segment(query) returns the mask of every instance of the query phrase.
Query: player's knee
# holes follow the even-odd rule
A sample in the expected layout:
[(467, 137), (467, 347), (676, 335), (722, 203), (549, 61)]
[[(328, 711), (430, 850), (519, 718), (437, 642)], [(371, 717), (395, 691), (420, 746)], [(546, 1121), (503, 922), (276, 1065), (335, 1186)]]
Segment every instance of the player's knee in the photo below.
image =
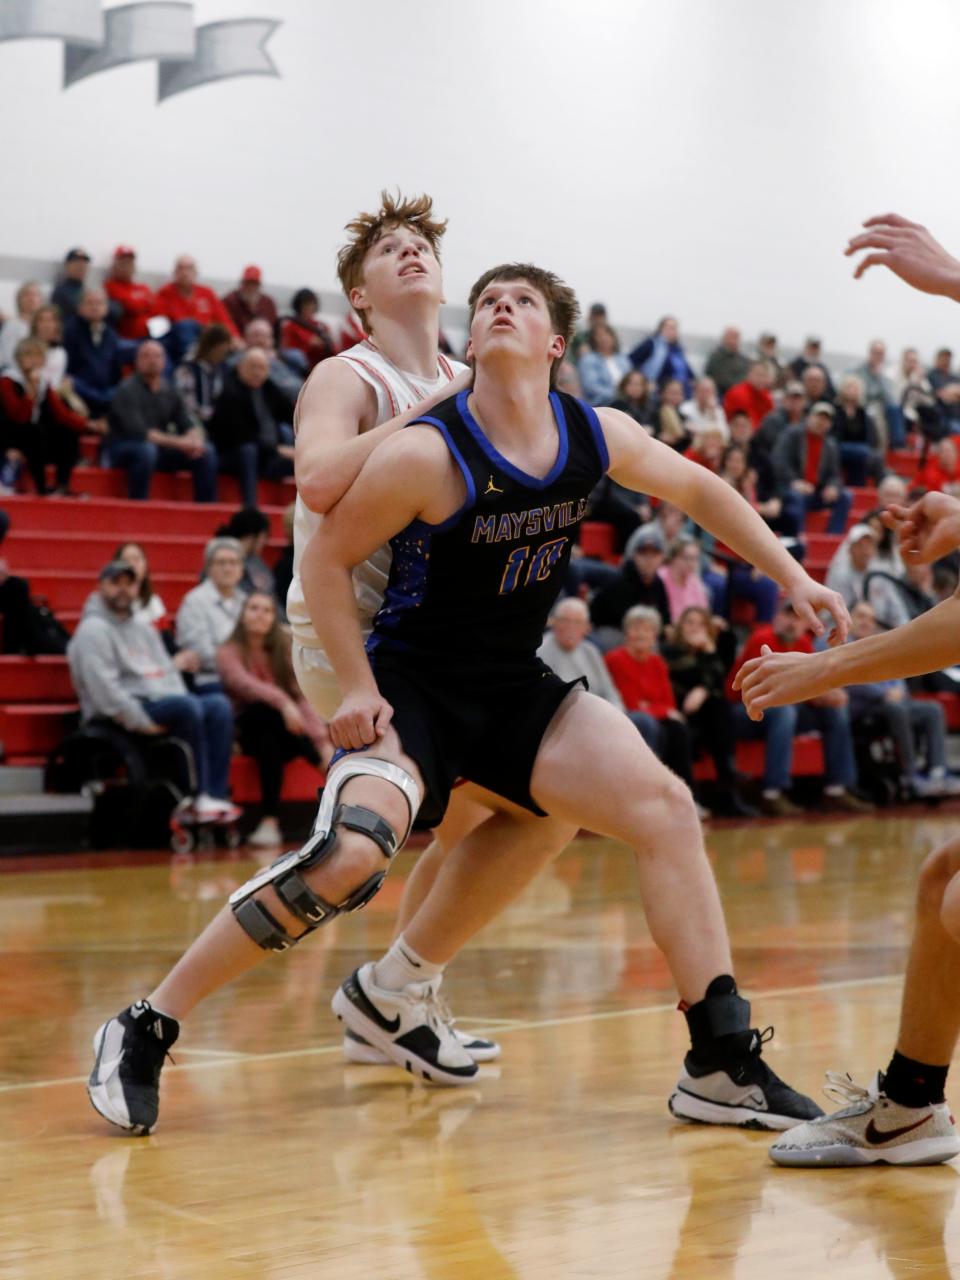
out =
[(324, 897), (336, 902), (347, 899), (370, 880), (373, 876), (384, 870), (384, 856), (381, 848), (370, 838), (359, 833), (347, 830), (340, 830), (335, 848), (329, 859), (319, 865), (304, 872), (304, 878), (310, 888)]
[(699, 832), (699, 826), (694, 799), (689, 787), (675, 773), (663, 766), (651, 790), (645, 790), (630, 807), (629, 816), (630, 843), (646, 852), (671, 853), (676, 844), (665, 839), (666, 832), (679, 837), (688, 829)]

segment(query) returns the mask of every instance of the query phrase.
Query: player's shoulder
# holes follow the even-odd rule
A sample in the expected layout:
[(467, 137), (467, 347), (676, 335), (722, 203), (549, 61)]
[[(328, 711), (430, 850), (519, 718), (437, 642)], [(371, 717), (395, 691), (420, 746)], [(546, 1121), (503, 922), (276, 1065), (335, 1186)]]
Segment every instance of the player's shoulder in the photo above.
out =
[(443, 436), (436, 423), (425, 417), (414, 421), (404, 429), (390, 436), (377, 446), (376, 455), (384, 464), (405, 467), (428, 466), (433, 467), (449, 459), (449, 449)]

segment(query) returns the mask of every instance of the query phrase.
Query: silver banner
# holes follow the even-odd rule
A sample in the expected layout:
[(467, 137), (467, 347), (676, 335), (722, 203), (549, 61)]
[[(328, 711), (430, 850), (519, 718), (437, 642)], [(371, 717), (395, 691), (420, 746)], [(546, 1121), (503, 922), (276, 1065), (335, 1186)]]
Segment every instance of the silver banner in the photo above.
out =
[(149, 0), (103, 11), (99, 0), (0, 0), (0, 41), (36, 37), (61, 38), (64, 42), (64, 89), (99, 72), (138, 61), (156, 60), (158, 64), (158, 102), (201, 85), (241, 75), (280, 75), (265, 46), (280, 21), (251, 18), (214, 22), (195, 28), (193, 22), (194, 4), (173, 0)]

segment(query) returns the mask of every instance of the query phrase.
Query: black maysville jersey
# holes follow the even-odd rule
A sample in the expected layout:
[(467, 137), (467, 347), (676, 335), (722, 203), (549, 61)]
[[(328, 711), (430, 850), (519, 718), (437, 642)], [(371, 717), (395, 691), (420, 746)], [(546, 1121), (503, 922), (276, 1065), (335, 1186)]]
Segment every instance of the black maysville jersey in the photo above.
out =
[(468, 409), (468, 393), (462, 391), (407, 428), (418, 431), (420, 422), (439, 430), (462, 473), (467, 491), (463, 507), (442, 524), (432, 525), (417, 519), (391, 540), (393, 559), (387, 591), (367, 646), (372, 653), (401, 653), (451, 667), (490, 662), (509, 663), (531, 659), (540, 645), (549, 613), (562, 587), (571, 550), (591, 492), (609, 465), (605, 443), (595, 410), (564, 392), (550, 394), (558, 441), (557, 459), (544, 478), (530, 476), (498, 453)]

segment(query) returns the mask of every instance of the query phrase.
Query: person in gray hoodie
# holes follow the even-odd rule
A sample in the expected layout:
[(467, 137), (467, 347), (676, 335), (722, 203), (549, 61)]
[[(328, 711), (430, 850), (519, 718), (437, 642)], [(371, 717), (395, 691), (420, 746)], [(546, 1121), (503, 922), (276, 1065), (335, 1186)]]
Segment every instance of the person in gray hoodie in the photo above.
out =
[(148, 736), (168, 733), (185, 741), (193, 752), (197, 781), (194, 814), (202, 820), (239, 816), (240, 811), (228, 800), (228, 778), (233, 739), (233, 713), (229, 700), (220, 693), (200, 697), (187, 692), (176, 660), (169, 657), (157, 631), (132, 613), (138, 585), (131, 567), (123, 561), (111, 561), (100, 572), (99, 589), (88, 598), (80, 624), (67, 649), (72, 680), (80, 702), (83, 719), (108, 718), (129, 732)]

